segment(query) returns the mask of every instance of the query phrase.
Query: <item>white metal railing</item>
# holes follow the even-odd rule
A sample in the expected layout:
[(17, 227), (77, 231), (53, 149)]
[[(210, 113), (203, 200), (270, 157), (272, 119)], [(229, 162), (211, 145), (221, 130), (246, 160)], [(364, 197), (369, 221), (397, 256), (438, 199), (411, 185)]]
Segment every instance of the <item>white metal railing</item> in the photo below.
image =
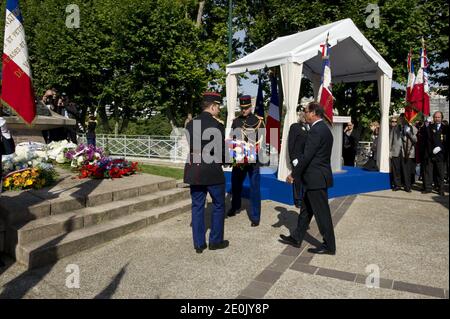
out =
[[(176, 162), (183, 162), (186, 160), (187, 148), (187, 144), (186, 139), (182, 136), (156, 136), (124, 135), (102, 134), (96, 134), (96, 146), (102, 148), (111, 155), (128, 156), (150, 158), (170, 160)], [(86, 143), (86, 139), (85, 135), (79, 135), (78, 138), (79, 143)]]
[[(102, 148), (111, 155), (149, 158), (169, 160), (176, 162), (185, 162), (188, 151), (188, 145), (184, 136), (162, 136), (130, 135), (96, 134), (96, 142), (97, 146)], [(356, 162), (356, 166), (363, 166), (371, 156), (371, 152), (372, 142), (360, 141), (357, 147)], [(78, 138), (79, 143), (86, 143), (86, 139), (85, 135), (79, 135)]]

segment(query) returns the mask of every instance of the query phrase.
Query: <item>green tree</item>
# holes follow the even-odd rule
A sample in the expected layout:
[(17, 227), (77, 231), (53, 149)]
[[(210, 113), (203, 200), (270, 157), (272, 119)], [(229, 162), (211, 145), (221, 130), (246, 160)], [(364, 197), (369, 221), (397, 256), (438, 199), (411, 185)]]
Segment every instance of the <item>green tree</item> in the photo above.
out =
[[(246, 30), (246, 37), (243, 47), (245, 55), (281, 36), (288, 35), (342, 19), (351, 18), (357, 26), (380, 53), (393, 68), (393, 80), (401, 85), (405, 86), (407, 81), (406, 58), (410, 48), (414, 49), (415, 59), (418, 63), (421, 36), (425, 38), (430, 64), (430, 78), (436, 85), (448, 85), (448, 21), (449, 9), (447, 1), (403, 0), (374, 1), (379, 6), (380, 14), (380, 28), (368, 28), (365, 23), (369, 13), (365, 13), (368, 2), (360, 0), (332, 1), (260, 0), (244, 0), (239, 2), (239, 20), (240, 29)], [(333, 88), (333, 94), (337, 97), (336, 106), (341, 115), (350, 115), (363, 124), (380, 118), (377, 86), (375, 82), (362, 82), (360, 83), (336, 84)], [(391, 110), (396, 110), (402, 107), (405, 93), (400, 89), (393, 89), (392, 98), (395, 107)]]

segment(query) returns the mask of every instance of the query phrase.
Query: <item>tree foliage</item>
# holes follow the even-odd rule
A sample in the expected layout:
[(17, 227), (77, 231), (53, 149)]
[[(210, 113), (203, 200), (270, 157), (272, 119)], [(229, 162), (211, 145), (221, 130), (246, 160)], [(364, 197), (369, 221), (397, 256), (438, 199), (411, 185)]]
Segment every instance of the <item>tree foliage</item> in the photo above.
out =
[[(356, 25), (391, 66), (393, 70), (393, 80), (399, 84), (392, 92), (393, 110), (397, 110), (401, 107), (405, 94), (400, 87), (406, 85), (407, 79), (406, 57), (410, 49), (413, 49), (416, 67), (419, 61), (419, 50), (421, 46), (421, 37), (425, 38), (430, 67), (430, 79), (437, 85), (448, 85), (448, 55), (449, 11), (448, 2), (441, 0), (428, 1), (424, 0), (400, 0), (370, 1), (378, 5), (380, 14), (379, 28), (367, 28), (366, 21), (370, 13), (365, 11), (369, 2), (361, 0), (330, 1), (316, 0), (307, 1), (285, 0), (244, 0), (239, 2), (239, 20), (240, 28), (247, 30), (245, 42), (243, 46), (247, 54), (277, 38), (283, 36), (313, 28), (342, 19), (351, 18)], [(377, 85), (373, 82), (362, 82), (360, 83), (337, 84), (333, 88), (333, 93), (336, 98), (336, 107), (341, 115), (350, 115), (358, 121), (365, 123), (380, 118)]]
[[(37, 96), (41, 96), (46, 88), (53, 87), (65, 92), (81, 105), (84, 112), (98, 108), (106, 133), (114, 130), (113, 124), (120, 123), (120, 131), (125, 133), (129, 123), (139, 121), (134, 127), (138, 127), (157, 114), (171, 125), (182, 126), (188, 113), (197, 113), (201, 93), (208, 88), (214, 88), (224, 93), (225, 69), (228, 60), (227, 41), (228, 0), (100, 0), (78, 1), (56, 0), (21, 0), (31, 64)], [(438, 85), (448, 85), (448, 31), (449, 6), (445, 0), (375, 0), (380, 10), (380, 28), (367, 28), (366, 23), (368, 2), (361, 0), (330, 1), (326, 0), (234, 0), (233, 5), (233, 32), (244, 30), (243, 41), (234, 36), (232, 49), (234, 60), (268, 43), (278, 37), (302, 31), (345, 18), (351, 18), (368, 39), (394, 69), (393, 80), (404, 86), (407, 80), (406, 59), (408, 51), (412, 48), (417, 62), (421, 36), (425, 38), (431, 67), (430, 72), (431, 80)], [(341, 115), (350, 115), (361, 123), (379, 118), (377, 83), (366, 83), (335, 84), (336, 107)], [(68, 16), (66, 9), (70, 3), (78, 4), (80, 11), (80, 28), (68, 28), (65, 23)], [(402, 105), (405, 92), (398, 88), (391, 94), (395, 110)], [(302, 84), (302, 95), (310, 95), (311, 89), (308, 80)], [(204, 3), (200, 26), (197, 20), (200, 1)], [(3, 31), (4, 15), (0, 14), (0, 27)]]

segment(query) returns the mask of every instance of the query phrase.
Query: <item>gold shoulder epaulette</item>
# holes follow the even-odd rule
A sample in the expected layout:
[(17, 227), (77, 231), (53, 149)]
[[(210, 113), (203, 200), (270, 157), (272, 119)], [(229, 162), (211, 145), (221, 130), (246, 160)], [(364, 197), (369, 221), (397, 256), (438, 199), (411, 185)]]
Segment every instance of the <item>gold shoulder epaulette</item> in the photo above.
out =
[(214, 117), (214, 119), (223, 125), (225, 124), (224, 121), (221, 120), (221, 119)]

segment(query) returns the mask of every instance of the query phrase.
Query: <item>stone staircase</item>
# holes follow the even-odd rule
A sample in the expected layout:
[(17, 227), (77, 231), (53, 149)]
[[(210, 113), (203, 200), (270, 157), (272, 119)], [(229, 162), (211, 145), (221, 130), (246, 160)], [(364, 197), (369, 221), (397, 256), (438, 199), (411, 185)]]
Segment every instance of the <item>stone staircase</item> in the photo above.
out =
[(140, 174), (116, 180), (75, 180), (69, 177), (63, 178), (53, 189), (17, 193), (11, 192), (3, 194), (0, 198), (0, 215), (6, 226), (5, 251), (30, 269), (53, 263), (62, 258), (99, 245), (150, 225), (189, 211), (191, 207), (189, 189), (177, 187), (177, 180), (145, 174)]

